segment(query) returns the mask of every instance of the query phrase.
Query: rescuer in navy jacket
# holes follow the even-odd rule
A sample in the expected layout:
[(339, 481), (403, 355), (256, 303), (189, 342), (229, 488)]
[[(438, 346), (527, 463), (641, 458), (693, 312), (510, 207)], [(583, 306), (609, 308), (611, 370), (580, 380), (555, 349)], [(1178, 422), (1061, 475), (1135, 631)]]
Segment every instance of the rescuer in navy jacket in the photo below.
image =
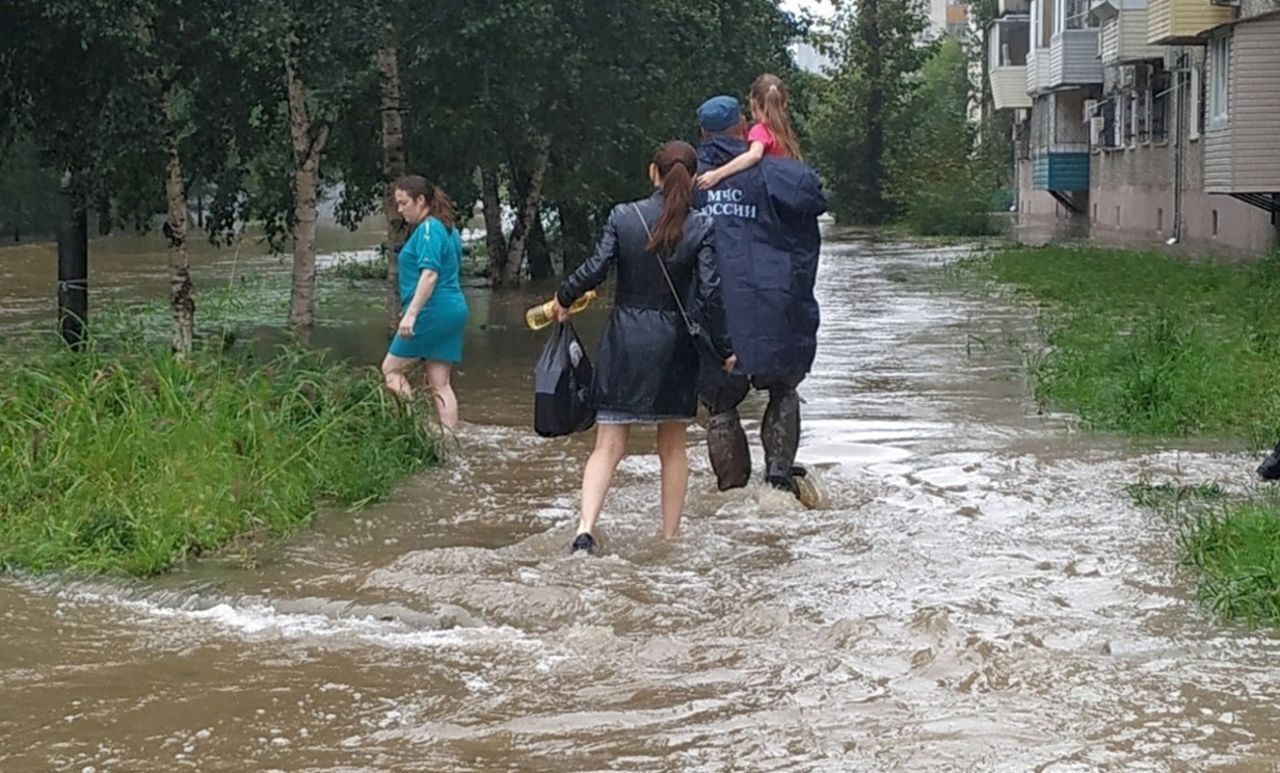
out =
[[(794, 464), (800, 433), (800, 399), (795, 389), (809, 371), (815, 358), (819, 311), (814, 288), (821, 244), (817, 218), (827, 210), (827, 201), (815, 172), (801, 161), (768, 156), (754, 166), (723, 181), (713, 189), (695, 192), (694, 206), (714, 220), (716, 251), (729, 335), (739, 362), (733, 374), (727, 376), (712, 363), (703, 368), (699, 394), (712, 415), (708, 439), (710, 455), (721, 490), (745, 485), (750, 475), (751, 460), (737, 408), (752, 387), (770, 392), (761, 432), (766, 458), (766, 479), (771, 485), (801, 495), (794, 477), (805, 473)], [(697, 110), (703, 137), (698, 150), (700, 172), (723, 165), (746, 150), (746, 125), (736, 98), (722, 96), (710, 99)]]

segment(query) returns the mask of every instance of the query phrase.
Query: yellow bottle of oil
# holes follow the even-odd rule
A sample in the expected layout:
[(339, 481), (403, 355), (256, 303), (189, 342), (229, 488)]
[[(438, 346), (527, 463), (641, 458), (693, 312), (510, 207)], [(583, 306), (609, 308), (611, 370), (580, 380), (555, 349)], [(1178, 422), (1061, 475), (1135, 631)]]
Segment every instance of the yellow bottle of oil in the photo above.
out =
[[(528, 309), (525, 316), (527, 326), (532, 330), (539, 330), (548, 326), (554, 322), (552, 316), (553, 298)], [(582, 295), (569, 309), (570, 314), (576, 314), (586, 309), (597, 296), (597, 291), (589, 290)]]

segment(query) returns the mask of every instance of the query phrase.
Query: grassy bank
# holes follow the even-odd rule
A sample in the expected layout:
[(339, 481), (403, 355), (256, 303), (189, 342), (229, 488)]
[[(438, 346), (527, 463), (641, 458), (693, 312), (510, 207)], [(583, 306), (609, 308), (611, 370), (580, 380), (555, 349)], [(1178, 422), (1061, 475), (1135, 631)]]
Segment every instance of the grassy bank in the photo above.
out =
[(1280, 314), (1275, 303), (1280, 294), (1280, 258), (1249, 265), (1189, 263), (1156, 254), (1096, 249), (1004, 249), (979, 260), (977, 265), (995, 278), (1012, 284), (1042, 304), (1041, 328), (1048, 350), (1031, 363), (1039, 401), (1076, 412), (1089, 428), (1153, 437), (1215, 436), (1241, 438), (1260, 449), (1280, 439)]
[(355, 371), (318, 354), (282, 353), (268, 362), (208, 353), (183, 362), (165, 352), (141, 348), (76, 354), (50, 349), (51, 353), (6, 358), (7, 367), (0, 371), (0, 565), (9, 570), (45, 571), (66, 569), (150, 575), (249, 534), (283, 535), (310, 521), (318, 504), (360, 505), (384, 495), (405, 475), (426, 466), (438, 457), (438, 438), (382, 391), (376, 373)]
[[(1259, 450), (1280, 440), (1280, 281), (1280, 257), (1249, 264), (1192, 263), (1156, 254), (1114, 250), (1052, 247), (1004, 249), (971, 261), (968, 267), (1013, 286), (1040, 305), (1040, 332), (1046, 347), (1029, 361), (1038, 402), (1076, 413), (1087, 428), (1153, 439), (1201, 436), (1240, 440)], [(1145, 496), (1136, 499), (1169, 515), (1178, 528), (1187, 564), (1198, 570), (1200, 599), (1223, 617), (1280, 625), (1280, 498), (1268, 493), (1245, 498), (1203, 496), (1206, 487), (1196, 487), (1194, 496)]]

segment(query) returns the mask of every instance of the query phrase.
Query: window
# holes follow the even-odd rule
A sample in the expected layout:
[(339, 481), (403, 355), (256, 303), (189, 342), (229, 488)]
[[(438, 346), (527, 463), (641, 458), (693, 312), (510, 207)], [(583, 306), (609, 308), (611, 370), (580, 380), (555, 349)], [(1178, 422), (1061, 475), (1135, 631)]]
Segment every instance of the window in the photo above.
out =
[(1225, 126), (1229, 116), (1229, 85), (1231, 54), (1231, 38), (1227, 36), (1211, 39), (1209, 47), (1209, 71), (1210, 80), (1208, 92), (1208, 115), (1210, 127), (1219, 128)]
[(1122, 93), (1116, 93), (1112, 99), (1114, 117), (1112, 126), (1113, 132), (1111, 147), (1121, 148), (1126, 144), (1127, 132), (1126, 109), (1127, 97)]
[(1102, 105), (1102, 146), (1110, 150), (1118, 145), (1116, 130), (1116, 98), (1113, 94)]
[(1060, 6), (1062, 10), (1058, 30), (1090, 29), (1095, 26), (1090, 17), (1090, 5), (1089, 0), (1060, 0)]
[(1161, 64), (1140, 64), (1133, 66), (1133, 90), (1131, 98), (1130, 111), (1132, 125), (1129, 138), (1131, 145), (1162, 142), (1167, 139), (1165, 114), (1166, 106), (1168, 77)]
[(1171, 77), (1161, 64), (1157, 64), (1152, 73), (1150, 94), (1151, 102), (1150, 129), (1151, 141), (1155, 143), (1163, 143), (1168, 141), (1168, 130), (1170, 105), (1172, 98)]
[(1127, 133), (1128, 144), (1130, 148), (1136, 147), (1137, 140), (1140, 122), (1139, 117), (1139, 94), (1136, 92), (1129, 96), (1130, 101), (1128, 114), (1129, 118), (1129, 123)]
[(1152, 88), (1149, 86), (1142, 93), (1140, 97), (1141, 107), (1141, 111), (1139, 121), (1139, 140), (1144, 144), (1150, 142), (1152, 138), (1153, 96)]

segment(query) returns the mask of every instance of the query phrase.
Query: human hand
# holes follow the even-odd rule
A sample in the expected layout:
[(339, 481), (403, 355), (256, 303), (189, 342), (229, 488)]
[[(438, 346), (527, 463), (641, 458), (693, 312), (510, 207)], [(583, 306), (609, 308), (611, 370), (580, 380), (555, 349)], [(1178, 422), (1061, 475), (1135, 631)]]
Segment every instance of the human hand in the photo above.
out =
[(736, 366), (738, 359), (736, 354), (728, 356), (724, 363), (724, 369), (726, 373), (731, 373)]
[(557, 323), (562, 323), (569, 319), (570, 315), (569, 310), (560, 304), (557, 295), (552, 301), (552, 307), (551, 316)]
[(722, 178), (716, 169), (699, 175), (695, 179), (697, 187), (702, 190), (708, 190), (714, 187), (720, 183)]
[(398, 332), (399, 336), (405, 339), (409, 339), (413, 337), (414, 333), (414, 327), (416, 323), (417, 313), (406, 312), (402, 318), (398, 326)]

